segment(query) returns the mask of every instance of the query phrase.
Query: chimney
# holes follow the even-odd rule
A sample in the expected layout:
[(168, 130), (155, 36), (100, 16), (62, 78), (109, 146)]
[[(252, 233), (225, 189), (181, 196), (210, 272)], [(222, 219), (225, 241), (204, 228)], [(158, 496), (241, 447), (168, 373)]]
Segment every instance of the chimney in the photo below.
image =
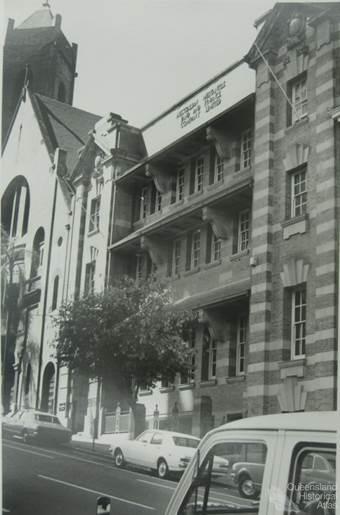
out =
[(14, 30), (14, 26), (15, 22), (14, 19), (9, 18), (8, 21), (6, 33), (6, 41), (7, 39), (13, 31)]
[(55, 26), (56, 28), (61, 30), (62, 18), (63, 17), (59, 14), (56, 14), (55, 19)]

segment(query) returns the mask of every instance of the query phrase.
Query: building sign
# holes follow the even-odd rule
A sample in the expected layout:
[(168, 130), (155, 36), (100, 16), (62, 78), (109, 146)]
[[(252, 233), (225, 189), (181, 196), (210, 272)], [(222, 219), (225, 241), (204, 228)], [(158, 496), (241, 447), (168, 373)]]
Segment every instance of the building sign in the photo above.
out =
[(187, 126), (196, 120), (200, 118), (201, 112), (208, 112), (212, 110), (220, 105), (222, 101), (222, 92), (226, 84), (225, 79), (213, 87), (202, 96), (197, 98), (184, 107), (180, 107), (177, 112), (177, 117), (180, 121), (180, 126), (183, 128)]
[(215, 81), (211, 82), (200, 90), (184, 101), (178, 104), (154, 122), (147, 125), (143, 130), (143, 135), (149, 156), (153, 155), (209, 121), (225, 111), (251, 93), (255, 92), (255, 76), (246, 63), (242, 63), (231, 71), (227, 71), (219, 76)]

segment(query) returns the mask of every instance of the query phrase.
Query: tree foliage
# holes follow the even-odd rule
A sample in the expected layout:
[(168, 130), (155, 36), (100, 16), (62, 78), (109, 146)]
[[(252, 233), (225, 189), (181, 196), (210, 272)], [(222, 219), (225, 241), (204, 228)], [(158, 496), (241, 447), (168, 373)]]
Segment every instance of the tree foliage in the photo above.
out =
[(192, 352), (186, 340), (188, 329), (193, 320), (192, 312), (180, 311), (174, 308), (171, 290), (165, 284), (152, 280), (137, 285), (133, 279), (125, 278), (116, 284), (99, 293), (95, 293), (61, 306), (55, 321), (58, 328), (57, 353), (62, 363), (79, 370), (88, 373), (90, 377), (112, 377), (117, 388), (126, 396), (131, 404), (135, 403), (139, 387), (153, 387), (160, 378), (172, 380), (177, 372), (186, 373)]

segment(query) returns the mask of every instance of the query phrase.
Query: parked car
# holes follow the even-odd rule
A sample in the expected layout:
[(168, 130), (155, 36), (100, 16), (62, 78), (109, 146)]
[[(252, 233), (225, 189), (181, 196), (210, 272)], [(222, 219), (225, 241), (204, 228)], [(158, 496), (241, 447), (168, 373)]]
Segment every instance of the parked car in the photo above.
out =
[[(302, 413), (270, 415), (248, 418), (229, 423), (213, 430), (204, 437), (184, 473), (171, 499), (165, 515), (194, 515), (251, 513), (261, 515), (335, 515), (336, 497), (336, 447), (339, 416), (336, 412), (308, 412)], [(239, 493), (231, 477), (241, 464), (256, 471), (258, 479), (254, 481), (258, 490), (257, 499), (247, 498)], [(213, 464), (217, 456), (228, 460), (228, 456), (233, 456), (230, 463), (235, 462), (235, 456), (240, 456), (233, 467), (226, 468), (224, 481), (216, 481)]]
[(111, 450), (116, 467), (122, 467), (128, 464), (156, 471), (159, 477), (163, 478), (167, 477), (170, 472), (182, 473), (189, 463), (200, 441), (200, 439), (190, 435), (180, 433), (161, 430), (146, 430), (133, 440), (128, 440), (111, 445)]
[(52, 414), (40, 411), (32, 410), (19, 410), (2, 418), (2, 431), (4, 436), (10, 436), (20, 438), (26, 443), (32, 441), (44, 443), (63, 444), (70, 442), (72, 434), (70, 430), (62, 425), (58, 417)]
[[(240, 494), (245, 498), (256, 499), (261, 491), (264, 469), (264, 464), (259, 463), (239, 462), (234, 464), (230, 475), (237, 486)], [(302, 465), (301, 469), (300, 478), (301, 485), (307, 485), (313, 483), (318, 483), (327, 484), (333, 480), (335, 476), (335, 463), (319, 454), (315, 453), (310, 453)]]

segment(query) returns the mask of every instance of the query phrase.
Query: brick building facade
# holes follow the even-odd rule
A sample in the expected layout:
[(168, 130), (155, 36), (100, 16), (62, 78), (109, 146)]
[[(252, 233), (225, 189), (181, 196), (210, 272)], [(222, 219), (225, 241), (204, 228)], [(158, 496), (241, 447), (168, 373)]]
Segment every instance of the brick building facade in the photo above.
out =
[[(331, 410), (336, 408), (337, 319), (339, 194), (340, 16), (339, 4), (323, 3), (277, 4), (258, 23), (258, 36), (247, 55), (141, 129), (130, 126), (123, 118), (113, 113), (97, 122), (76, 160), (66, 171), (73, 192), (70, 224), (73, 237), (67, 250), (68, 271), (66, 291), (76, 296), (100, 289), (125, 273), (139, 280), (151, 274), (167, 277), (172, 286), (178, 308), (192, 308), (198, 313), (197, 324), (192, 328), (191, 341), (195, 354), (187, 377), (176, 377), (173, 385), (164, 382), (151, 391), (140, 391), (139, 402), (145, 405), (147, 422), (151, 426), (156, 412), (162, 427), (173, 427), (198, 435), (228, 420), (263, 413), (309, 410)], [(107, 417), (121, 400), (111, 384), (88, 383), (86, 378), (73, 383), (67, 371), (63, 371), (59, 383), (59, 400), (53, 408), (73, 420), (75, 430), (87, 429), (94, 406), (101, 420), (100, 428), (105, 430)]]

